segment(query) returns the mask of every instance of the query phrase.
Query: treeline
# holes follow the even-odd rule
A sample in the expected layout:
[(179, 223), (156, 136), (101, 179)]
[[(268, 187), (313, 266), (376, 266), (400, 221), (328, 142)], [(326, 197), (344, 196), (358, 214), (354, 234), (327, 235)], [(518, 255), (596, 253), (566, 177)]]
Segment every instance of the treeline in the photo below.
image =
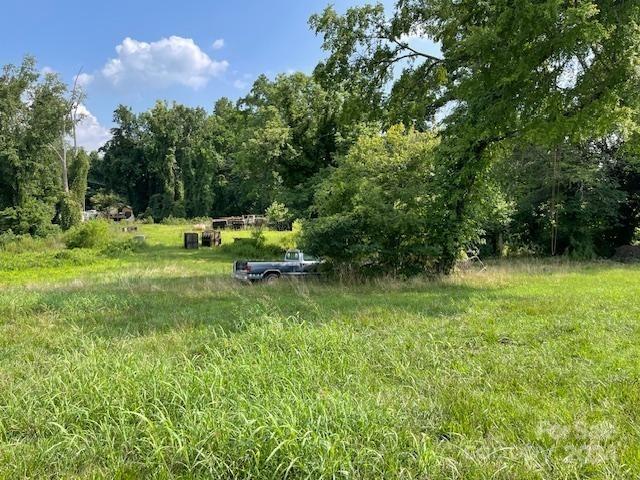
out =
[[(318, 217), (307, 224), (305, 242), (341, 265), (368, 265), (385, 272), (449, 272), (463, 251), (475, 246), (494, 253), (515, 252), (571, 255), (584, 258), (610, 255), (617, 246), (636, 240), (640, 216), (640, 71), (638, 67), (640, 3), (591, 0), (576, 2), (526, 0), (515, 5), (508, 2), (460, 2), (415, 0), (398, 2), (391, 13), (378, 4), (351, 8), (342, 16), (331, 7), (311, 18), (311, 26), (321, 37), (328, 56), (315, 70), (325, 84), (341, 85), (372, 98), (371, 93), (382, 93), (381, 105), (390, 117), (424, 130), (430, 119), (440, 117), (437, 146), (415, 150), (414, 142), (431, 142), (410, 131), (402, 141), (388, 133), (363, 139), (321, 186), (317, 199)], [(439, 41), (441, 51), (436, 54), (420, 49), (421, 36)], [(387, 180), (394, 187), (385, 191)]]
[(159, 102), (147, 112), (136, 114), (124, 106), (118, 106), (114, 115), (113, 138), (103, 147), (104, 157), (92, 165), (90, 177), (96, 183), (126, 199), (136, 211), (157, 221), (169, 216), (192, 217), (262, 213), (273, 204), (285, 205), (291, 219), (308, 217), (316, 184), (338, 157), (346, 152), (360, 124), (368, 119), (368, 112), (351, 109), (349, 94), (339, 89), (326, 90), (312, 77), (299, 73), (280, 76), (272, 81), (261, 75), (254, 84), (250, 94), (234, 103), (225, 97), (217, 101), (211, 113), (202, 108), (190, 108), (182, 105)]
[[(89, 203), (101, 207), (118, 200), (132, 205), (137, 214), (155, 219), (277, 212), (280, 220), (303, 220), (302, 246), (341, 267), (393, 273), (448, 272), (466, 249), (480, 248), (482, 255), (523, 254), (568, 255), (585, 258), (611, 255), (616, 247), (637, 241), (640, 222), (640, 77), (638, 66), (640, 6), (637, 2), (587, 1), (583, 2), (527, 1), (518, 7), (490, 2), (400, 2), (391, 13), (378, 6), (354, 7), (341, 16), (330, 7), (309, 21), (328, 55), (312, 73), (259, 77), (248, 95), (235, 102), (222, 98), (210, 110), (160, 102), (142, 114), (120, 105), (114, 113), (113, 137), (91, 161)], [(60, 224), (67, 196), (54, 147), (60, 136), (60, 120), (71, 105), (63, 87), (50, 78), (20, 90), (18, 69), (5, 69), (2, 88), (14, 99), (0, 105), (14, 129), (3, 127), (0, 164), (12, 190), (2, 190), (3, 226), (39, 234), (47, 229), (28, 227), (35, 215)], [(412, 39), (423, 36), (438, 40), (442, 50), (437, 56), (421, 50)], [(32, 201), (46, 206), (46, 211), (32, 208)], [(34, 99), (23, 100), (27, 90)]]

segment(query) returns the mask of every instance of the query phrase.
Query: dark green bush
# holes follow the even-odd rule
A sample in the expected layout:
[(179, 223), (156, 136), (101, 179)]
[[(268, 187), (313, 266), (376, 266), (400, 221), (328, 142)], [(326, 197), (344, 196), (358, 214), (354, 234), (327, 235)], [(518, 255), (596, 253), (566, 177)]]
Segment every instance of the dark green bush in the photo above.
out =
[(384, 136), (376, 132), (361, 137), (348, 154), (320, 185), (313, 204), (319, 217), (304, 224), (300, 245), (304, 251), (325, 258), (327, 262), (341, 272), (377, 275), (382, 274), (409, 275), (434, 271), (436, 261), (441, 256), (442, 234), (446, 226), (447, 210), (442, 198), (443, 186), (448, 180), (439, 170), (432, 152), (438, 141), (434, 134), (406, 130), (402, 127), (393, 127)]
[(238, 259), (263, 260), (282, 260), (285, 250), (277, 245), (267, 244), (264, 241), (260, 242), (253, 238), (244, 238), (237, 242), (225, 244), (221, 246), (220, 251), (231, 256)]
[(135, 237), (130, 238), (113, 240), (112, 240), (103, 247), (101, 251), (102, 254), (111, 257), (117, 257), (134, 253), (144, 249), (148, 246), (145, 241), (136, 239)]
[(69, 248), (97, 248), (102, 247), (108, 243), (111, 239), (110, 225), (106, 220), (92, 220), (81, 224), (73, 228), (67, 232), (64, 238), (65, 245)]
[(59, 232), (59, 227), (51, 223), (55, 213), (55, 209), (54, 205), (39, 201), (33, 198), (29, 198), (20, 206), (10, 207), (0, 211), (0, 231), (6, 231), (10, 229), (15, 233), (19, 235), (24, 234), (28, 234), (36, 236), (45, 236)]
[(61, 197), (59, 204), (59, 224), (62, 229), (66, 231), (81, 223), (82, 219), (82, 212), (81, 205), (71, 195), (67, 194)]

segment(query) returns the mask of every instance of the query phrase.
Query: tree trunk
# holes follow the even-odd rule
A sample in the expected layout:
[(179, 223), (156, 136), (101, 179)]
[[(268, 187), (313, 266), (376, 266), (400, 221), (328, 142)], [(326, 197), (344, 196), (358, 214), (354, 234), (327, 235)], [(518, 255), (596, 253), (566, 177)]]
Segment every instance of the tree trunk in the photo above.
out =
[(557, 246), (558, 226), (557, 222), (558, 216), (557, 201), (559, 185), (558, 176), (558, 147), (555, 147), (552, 163), (552, 183), (550, 207), (551, 233), (551, 255), (555, 256), (557, 252)]
[(63, 119), (63, 127), (61, 133), (62, 153), (61, 157), (62, 173), (62, 179), (64, 192), (68, 194), (69, 192), (68, 170), (67, 163), (67, 150), (64, 135), (64, 116)]

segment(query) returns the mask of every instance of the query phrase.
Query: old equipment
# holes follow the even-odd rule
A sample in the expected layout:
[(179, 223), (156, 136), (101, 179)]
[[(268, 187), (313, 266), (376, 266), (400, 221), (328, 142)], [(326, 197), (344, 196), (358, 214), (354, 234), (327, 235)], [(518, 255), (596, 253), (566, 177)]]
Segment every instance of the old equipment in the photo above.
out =
[(221, 231), (216, 231), (211, 230), (203, 232), (202, 237), (202, 247), (212, 247), (216, 246), (216, 247), (220, 246), (222, 242), (221, 239)]
[(185, 232), (184, 235), (184, 248), (187, 249), (198, 249), (199, 247), (199, 234), (197, 233), (189, 232)]

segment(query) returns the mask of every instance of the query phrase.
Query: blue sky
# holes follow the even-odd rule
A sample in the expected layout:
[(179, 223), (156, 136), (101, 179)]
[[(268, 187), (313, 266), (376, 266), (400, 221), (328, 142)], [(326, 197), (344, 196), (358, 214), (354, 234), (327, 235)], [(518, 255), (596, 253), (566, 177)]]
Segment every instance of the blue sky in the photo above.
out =
[[(81, 67), (87, 96), (86, 109), (81, 141), (91, 149), (106, 138), (114, 108), (120, 103), (131, 105), (136, 112), (149, 108), (158, 99), (175, 100), (185, 104), (202, 106), (210, 110), (215, 101), (223, 95), (234, 99), (246, 94), (256, 76), (263, 72), (271, 76), (281, 72), (300, 71), (309, 73), (324, 54), (320, 48), (320, 41), (309, 29), (307, 22), (310, 14), (321, 11), (329, 0), (184, 0), (180, 2), (141, 0), (82, 1), (76, 0), (3, 0), (3, 27), (0, 31), (0, 64), (19, 63), (25, 54), (35, 55), (41, 69), (55, 71), (67, 82), (71, 82)], [(333, 5), (340, 11), (365, 1), (332, 0)], [(393, 0), (382, 2), (390, 6)]]

